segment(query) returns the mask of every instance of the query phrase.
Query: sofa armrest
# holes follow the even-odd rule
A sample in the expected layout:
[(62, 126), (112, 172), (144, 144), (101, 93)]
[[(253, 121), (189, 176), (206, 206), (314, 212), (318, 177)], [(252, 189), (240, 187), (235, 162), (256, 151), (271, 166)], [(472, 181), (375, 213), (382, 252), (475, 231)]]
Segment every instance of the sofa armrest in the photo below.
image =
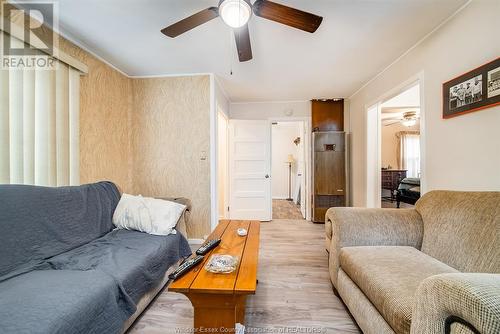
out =
[(473, 333), (489, 334), (500, 333), (500, 274), (468, 273), (457, 273), (436, 275), (428, 278), (422, 282), (416, 292), (412, 315), (411, 334), (441, 334), (450, 333), (450, 328), (458, 324), (462, 327), (467, 327)]
[(414, 209), (378, 209), (356, 208), (330, 208), (326, 214), (326, 218), (327, 224), (331, 224), (331, 240), (329, 262), (329, 269), (331, 278), (335, 287), (337, 287), (337, 277), (339, 266), (339, 255), (342, 247), (357, 246), (410, 246), (420, 249), (422, 243), (423, 231), (423, 223), (420, 214)]

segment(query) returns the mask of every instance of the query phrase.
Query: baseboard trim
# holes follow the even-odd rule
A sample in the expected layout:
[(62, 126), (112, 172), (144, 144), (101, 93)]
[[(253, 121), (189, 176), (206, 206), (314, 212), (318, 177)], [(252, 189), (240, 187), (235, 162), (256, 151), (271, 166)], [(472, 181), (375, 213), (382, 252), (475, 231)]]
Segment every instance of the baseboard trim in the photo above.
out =
[(189, 244), (192, 245), (200, 245), (204, 243), (206, 241), (203, 239), (199, 239), (189, 238), (188, 241)]

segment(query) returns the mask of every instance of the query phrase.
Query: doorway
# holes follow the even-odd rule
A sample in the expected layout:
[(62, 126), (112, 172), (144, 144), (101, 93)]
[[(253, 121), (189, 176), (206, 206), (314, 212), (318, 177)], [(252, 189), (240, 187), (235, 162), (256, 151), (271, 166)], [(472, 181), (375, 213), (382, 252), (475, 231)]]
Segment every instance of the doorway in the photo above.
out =
[(423, 114), (423, 96), (421, 86), (422, 81), (420, 76), (394, 89), (367, 108), (367, 149), (366, 170), (367, 190), (366, 199), (367, 207), (383, 207), (388, 208), (411, 207), (421, 195), (424, 175), (423, 170), (424, 153), (422, 120)]
[(271, 156), (272, 208), (272, 219), (304, 219), (306, 214), (304, 193), (305, 185), (305, 177), (304, 122), (300, 121), (276, 121), (272, 123), (271, 134), (272, 152)]
[(226, 217), (232, 219), (238, 219), (268, 221), (275, 219), (310, 219), (310, 204), (308, 200), (310, 192), (310, 141), (311, 132), (309, 119), (296, 118), (286, 120), (249, 120), (229, 119), (228, 124), (228, 197), (229, 202)]
[(381, 104), (381, 207), (388, 208), (412, 207), (420, 195), (420, 88), (417, 84)]

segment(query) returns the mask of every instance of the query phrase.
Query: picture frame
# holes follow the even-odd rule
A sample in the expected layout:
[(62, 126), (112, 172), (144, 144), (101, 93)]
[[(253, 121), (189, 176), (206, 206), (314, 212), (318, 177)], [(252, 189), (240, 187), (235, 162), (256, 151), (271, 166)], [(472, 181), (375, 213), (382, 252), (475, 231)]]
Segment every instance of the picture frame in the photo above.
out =
[(443, 119), (447, 119), (498, 105), (500, 105), (500, 57), (492, 61), (448, 81), (443, 84), (443, 108), (442, 115)]

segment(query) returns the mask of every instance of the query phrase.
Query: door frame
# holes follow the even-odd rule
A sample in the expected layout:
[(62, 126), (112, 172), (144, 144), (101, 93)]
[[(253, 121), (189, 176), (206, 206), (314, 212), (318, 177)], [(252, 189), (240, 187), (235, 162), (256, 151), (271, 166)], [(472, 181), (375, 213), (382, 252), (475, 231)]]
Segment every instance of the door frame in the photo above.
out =
[[(306, 215), (305, 219), (310, 221), (312, 212), (312, 196), (311, 198), (312, 190), (312, 148), (311, 144), (312, 136), (311, 121), (311, 117), (272, 117), (268, 119), (270, 128), (273, 122), (303, 122), (304, 126), (304, 130), (305, 134), (303, 147), (304, 147), (305, 181), (306, 185), (302, 195), (300, 196), (304, 196), (305, 209)], [(272, 135), (271, 137), (271, 165), (272, 163)], [(273, 179), (271, 174), (271, 184)], [(271, 203), (272, 201), (272, 195), (271, 197)], [(272, 209), (272, 202), (271, 207)]]
[[(425, 115), (424, 80), (424, 72), (421, 71), (395, 87), (373, 100), (372, 102), (365, 105), (366, 157), (365, 161), (366, 177), (366, 185), (365, 183), (366, 194), (365, 203), (366, 207), (370, 207), (381, 208), (381, 140), (381, 104), (414, 86), (419, 84), (420, 114), (420, 160), (421, 182), (420, 187), (422, 196), (427, 189), (426, 178), (426, 163), (425, 146), (426, 148)], [(373, 141), (373, 135), (377, 137)]]
[[(219, 219), (225, 219), (229, 218), (228, 208), (229, 204), (229, 188), (230, 190), (229, 183), (230, 179), (229, 170), (229, 119), (222, 109), (218, 103), (217, 105), (217, 195), (217, 212)], [(225, 136), (226, 140), (223, 148), (225, 152), (225, 168), (224, 179), (225, 179), (224, 186), (224, 202), (223, 204), (224, 208), (224, 212), (221, 218), (218, 208), (220, 203), (218, 203), (219, 199), (219, 191), (220, 193), (219, 185), (218, 172), (221, 167), (219, 164), (219, 155), (221, 147), (219, 145), (219, 136), (218, 138), (219, 130), (219, 116), (225, 119)]]

